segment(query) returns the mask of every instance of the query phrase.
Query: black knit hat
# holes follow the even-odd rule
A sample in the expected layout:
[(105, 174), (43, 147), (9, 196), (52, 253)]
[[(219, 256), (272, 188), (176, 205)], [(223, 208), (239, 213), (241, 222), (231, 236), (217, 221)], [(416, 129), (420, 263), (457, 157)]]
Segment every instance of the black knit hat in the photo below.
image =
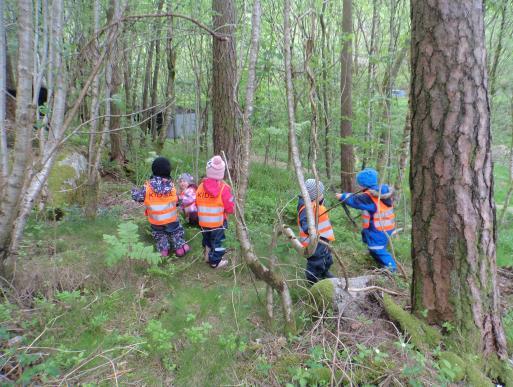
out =
[(153, 161), (152, 166), (152, 172), (154, 176), (162, 177), (166, 177), (169, 178), (171, 173), (171, 165), (168, 159), (164, 157), (158, 157)]

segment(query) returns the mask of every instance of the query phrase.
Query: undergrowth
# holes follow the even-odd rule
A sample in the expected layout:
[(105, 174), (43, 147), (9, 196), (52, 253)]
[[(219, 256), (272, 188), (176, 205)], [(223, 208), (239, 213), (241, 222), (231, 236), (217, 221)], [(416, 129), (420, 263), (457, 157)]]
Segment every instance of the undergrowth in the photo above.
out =
[[(309, 292), (304, 279), (305, 262), (282, 237), (275, 251), (278, 269), (289, 280), (299, 332), (294, 336), (284, 337), (278, 300), (274, 308), (275, 321), (269, 322), (265, 313), (266, 288), (242, 266), (232, 223), (227, 232), (228, 257), (235, 266), (226, 272), (213, 271), (204, 263), (199, 230), (186, 226), (186, 237), (193, 250), (184, 258), (169, 257), (163, 261), (154, 251), (152, 238), (141, 207), (131, 201), (129, 191), (132, 184), (141, 184), (149, 175), (147, 149), (141, 149), (128, 167), (130, 181), (104, 181), (101, 186), (102, 200), (96, 220), (84, 220), (80, 208), (67, 208), (63, 219), (59, 222), (36, 216), (30, 220), (20, 257), (17, 291), (5, 296), (0, 306), (1, 382), (56, 384), (110, 385), (115, 383), (145, 385), (283, 385), (300, 386), (342, 384), (375, 385), (386, 382), (397, 385), (447, 385), (457, 379), (461, 367), (451, 358), (440, 356), (439, 349), (418, 349), (410, 338), (401, 334), (384, 316), (374, 321), (362, 316), (353, 321), (338, 321), (331, 314), (313, 317), (304, 304)], [(298, 188), (293, 175), (282, 167), (271, 168), (252, 162), (245, 219), (257, 254), (266, 264), (270, 258), (270, 242), (277, 209), (283, 209), (283, 220), (295, 229)], [(376, 267), (342, 210), (336, 209), (329, 213), (337, 235), (334, 247), (340, 254), (351, 276)], [(193, 154), (180, 144), (167, 143), (162, 154), (171, 158), (174, 173), (191, 172), (201, 175), (205, 157), (198, 164), (201, 168), (196, 172)], [(410, 263), (410, 241), (406, 230), (393, 240), (395, 255), (407, 267)], [(504, 320), (510, 348), (513, 344), (513, 318), (508, 311)], [(397, 289), (406, 292), (409, 286), (397, 278)], [(326, 206), (335, 204), (333, 193), (326, 193)], [(341, 276), (341, 268), (335, 263), (332, 271)], [(351, 214), (359, 222), (356, 210)]]

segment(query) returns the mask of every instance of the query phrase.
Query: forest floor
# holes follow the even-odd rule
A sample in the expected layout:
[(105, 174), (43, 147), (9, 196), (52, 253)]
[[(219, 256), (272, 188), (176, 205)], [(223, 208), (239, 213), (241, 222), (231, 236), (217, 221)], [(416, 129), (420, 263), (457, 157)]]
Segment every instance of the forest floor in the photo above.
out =
[[(232, 224), (227, 233), (228, 257), (232, 265), (227, 271), (212, 270), (203, 260), (200, 230), (186, 226), (186, 236), (192, 247), (191, 253), (182, 258), (171, 257), (157, 266), (135, 259), (125, 259), (113, 265), (106, 264), (113, 249), (103, 235), (117, 236), (133, 246), (139, 241), (150, 247), (153, 243), (141, 206), (130, 199), (129, 190), (132, 184), (126, 181), (107, 179), (101, 186), (100, 210), (96, 219), (85, 219), (79, 207), (68, 207), (64, 219), (55, 222), (42, 215), (33, 217), (28, 227), (15, 278), (15, 287), (8, 296), (11, 301), (0, 304), (0, 338), (3, 342), (0, 384), (10, 382), (55, 385), (167, 385), (190, 386), (245, 385), (327, 385), (350, 380), (356, 385), (446, 385), (457, 379), (458, 366), (440, 358), (439, 352), (418, 349), (383, 312), (379, 294), (372, 298), (366, 313), (353, 319), (341, 320), (328, 312), (321, 315), (312, 311), (308, 288), (303, 278), (305, 262), (282, 238), (277, 245), (278, 268), (290, 283), (298, 332), (284, 336), (279, 301), (275, 300), (274, 321), (269, 321), (266, 312), (266, 287), (254, 278), (241, 261)], [(282, 168), (266, 167), (255, 161), (252, 166), (246, 213), (249, 230), (257, 253), (264, 263), (268, 261), (275, 209), (284, 207), (285, 221), (295, 229), (296, 186), (292, 174)], [(339, 252), (351, 276), (373, 273), (382, 277), (382, 285), (403, 294), (395, 300), (408, 309), (408, 283), (399, 276), (388, 276), (378, 271), (342, 212), (334, 210), (330, 215), (336, 232), (335, 249)], [(509, 343), (513, 343), (512, 272), (501, 268), (500, 281), (506, 310), (504, 320)], [(409, 237), (403, 233), (394, 243), (396, 255), (410, 273)], [(179, 169), (191, 171), (192, 159), (173, 144), (162, 153), (184, 160)], [(341, 276), (341, 268), (335, 263), (332, 271)]]

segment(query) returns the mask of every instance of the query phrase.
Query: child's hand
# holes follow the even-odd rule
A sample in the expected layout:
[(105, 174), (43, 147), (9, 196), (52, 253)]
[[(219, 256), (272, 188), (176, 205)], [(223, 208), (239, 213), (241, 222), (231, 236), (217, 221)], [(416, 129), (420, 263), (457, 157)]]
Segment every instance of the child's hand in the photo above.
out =
[(344, 201), (351, 196), (351, 193), (338, 193), (337, 192), (336, 197), (339, 201)]

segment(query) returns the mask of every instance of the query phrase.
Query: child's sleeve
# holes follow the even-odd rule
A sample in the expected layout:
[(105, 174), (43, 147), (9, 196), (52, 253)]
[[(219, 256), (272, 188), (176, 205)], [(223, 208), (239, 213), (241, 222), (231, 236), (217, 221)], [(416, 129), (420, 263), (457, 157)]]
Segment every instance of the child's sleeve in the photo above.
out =
[(132, 188), (131, 192), (132, 198), (135, 201), (140, 202), (144, 202), (146, 194), (146, 191), (145, 186), (140, 187), (142, 188)]
[(371, 212), (376, 212), (376, 206), (372, 200), (365, 194), (355, 194), (355, 195), (348, 193), (343, 193), (340, 199), (342, 201), (349, 206), (356, 209), (363, 210)]
[(308, 223), (307, 219), (306, 210), (304, 207), (303, 210), (299, 212), (299, 222), (301, 230), (308, 235), (309, 235), (308, 228)]
[(183, 194), (181, 198), (182, 200), (182, 205), (184, 208), (189, 206), (195, 203), (196, 199), (196, 193), (194, 189), (187, 189)]
[(233, 214), (234, 212), (234, 197), (232, 193), (231, 188), (229, 185), (225, 185), (225, 186), (222, 191), (221, 195), (225, 213), (229, 214)]

